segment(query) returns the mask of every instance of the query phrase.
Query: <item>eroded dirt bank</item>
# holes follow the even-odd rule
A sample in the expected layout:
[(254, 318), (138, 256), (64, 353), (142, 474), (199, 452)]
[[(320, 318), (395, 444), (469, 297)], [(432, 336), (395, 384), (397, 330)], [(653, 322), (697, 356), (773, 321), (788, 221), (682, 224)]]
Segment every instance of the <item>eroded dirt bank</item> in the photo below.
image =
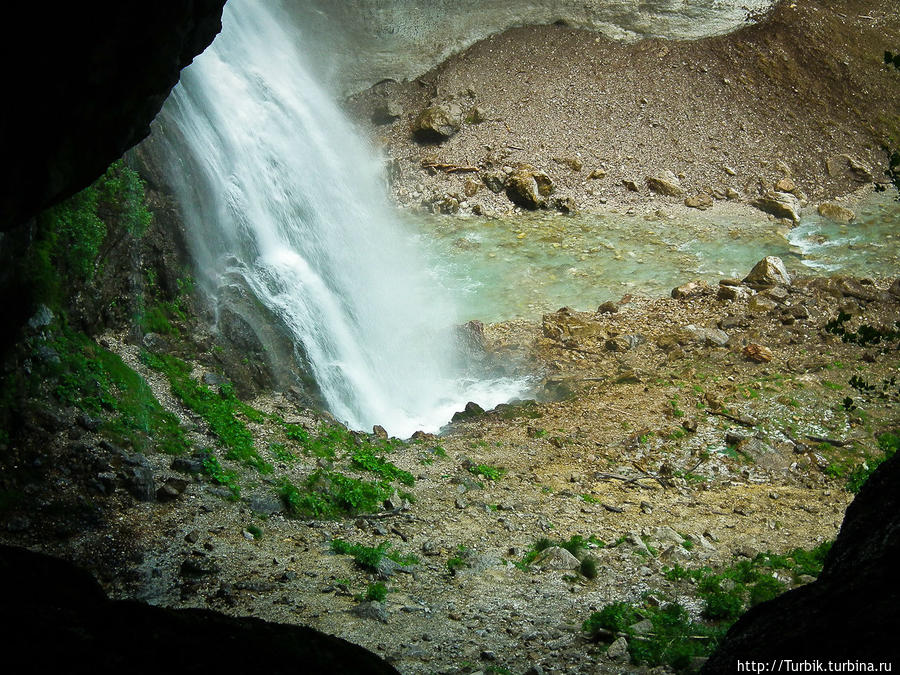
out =
[[(481, 41), (412, 83), (380, 83), (349, 104), (392, 162), (394, 196), (401, 205), (443, 212), (505, 213), (514, 208), (501, 184), (512, 170), (526, 163), (549, 175), (554, 189), (547, 207), (590, 210), (653, 210), (686, 202), (704, 209), (724, 200), (751, 202), (770, 191), (786, 193), (811, 206), (846, 194), (862, 184), (884, 179), (887, 157), (881, 145), (898, 143), (899, 73), (883, 63), (884, 51), (898, 49), (900, 18), (889, 3), (855, 0), (837, 3), (806, 0), (782, 3), (760, 23), (724, 37), (685, 42), (649, 40), (626, 46), (585, 31), (559, 26), (517, 28)], [(678, 182), (674, 190), (649, 184), (646, 177), (665, 176)], [(442, 111), (425, 119), (423, 133), (421, 114), (430, 107)]]

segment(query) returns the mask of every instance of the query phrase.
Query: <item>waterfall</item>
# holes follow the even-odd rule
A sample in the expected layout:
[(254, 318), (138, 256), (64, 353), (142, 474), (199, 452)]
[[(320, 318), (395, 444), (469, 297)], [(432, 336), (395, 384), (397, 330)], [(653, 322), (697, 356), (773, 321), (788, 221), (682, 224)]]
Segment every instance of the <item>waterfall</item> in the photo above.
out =
[(199, 278), (212, 290), (224, 275), (239, 275), (261, 303), (280, 318), (305, 354), (329, 411), (352, 428), (367, 429), (378, 423), (397, 436), (407, 436), (417, 429), (435, 431), (470, 399), (489, 407), (514, 396), (522, 385), (511, 381), (482, 382), (463, 377), (455, 343), (456, 310), (424, 268), (422, 258), (388, 204), (379, 162), (305, 64), (300, 34), (275, 4), (253, 0), (229, 0), (224, 10), (222, 34), (186, 70), (164, 109), (166, 123), (161, 130), (171, 160), (166, 168), (191, 238)]

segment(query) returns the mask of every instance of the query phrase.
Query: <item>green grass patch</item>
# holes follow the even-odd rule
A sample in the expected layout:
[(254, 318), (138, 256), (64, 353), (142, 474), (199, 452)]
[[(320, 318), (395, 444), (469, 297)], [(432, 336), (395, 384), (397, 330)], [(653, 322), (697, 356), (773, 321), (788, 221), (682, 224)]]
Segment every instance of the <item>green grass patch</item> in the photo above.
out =
[(40, 342), (38, 349), (49, 348), (59, 357), (58, 362), (41, 361), (32, 374), (33, 379), (29, 386), (35, 393), (42, 380), (49, 384), (53, 394), (61, 404), (74, 406), (93, 416), (103, 416), (101, 431), (113, 442), (130, 446), (139, 452), (154, 449), (170, 454), (182, 454), (190, 447), (177, 418), (162, 407), (143, 378), (123, 362), (120, 357), (102, 347), (82, 333), (60, 326), (52, 339)]
[(142, 350), (141, 359), (145, 365), (166, 375), (169, 381), (172, 393), (178, 400), (203, 418), (226, 451), (226, 458), (254, 467), (261, 473), (270, 473), (273, 467), (261, 457), (255, 448), (253, 435), (238, 415), (260, 423), (264, 418), (263, 414), (238, 400), (230, 384), (222, 384), (217, 392), (190, 377), (191, 368), (189, 364), (171, 355), (158, 355)]
[(887, 432), (878, 437), (878, 446), (882, 453), (879, 457), (866, 458), (868, 459), (848, 473), (846, 489), (852, 493), (857, 494), (865, 483), (879, 466), (895, 454), (900, 447), (900, 434), (893, 432)]
[[(684, 607), (676, 603), (670, 603), (657, 607), (647, 604), (637, 606), (622, 602), (617, 602), (604, 607), (601, 611), (593, 613), (583, 624), (583, 630), (598, 638), (602, 631), (610, 631), (615, 634), (623, 633), (629, 637), (629, 652), (633, 663), (653, 667), (665, 664), (677, 670), (688, 669), (695, 657), (708, 656), (716, 646), (718, 640), (726, 631), (721, 627), (712, 627), (700, 622), (692, 621)], [(645, 619), (651, 621), (652, 629), (646, 636), (637, 635), (630, 627)]]
[(390, 550), (391, 544), (386, 541), (375, 547), (370, 547), (340, 539), (333, 539), (330, 546), (334, 552), (341, 555), (351, 555), (360, 567), (369, 571), (377, 571), (384, 557), (402, 566), (407, 567), (419, 564), (420, 560), (415, 554), (403, 554), (397, 551)]
[(469, 467), (468, 470), (473, 474), (477, 476), (481, 476), (488, 480), (496, 481), (501, 479), (506, 473), (506, 469), (495, 467), (488, 465), (480, 464), (482, 465), (474, 465)]
[(384, 481), (363, 481), (338, 472), (319, 469), (311, 474), (303, 484), (302, 490), (285, 478), (279, 483), (278, 493), (292, 517), (333, 518), (377, 511), (385, 499), (393, 494), (393, 489), (390, 484)]

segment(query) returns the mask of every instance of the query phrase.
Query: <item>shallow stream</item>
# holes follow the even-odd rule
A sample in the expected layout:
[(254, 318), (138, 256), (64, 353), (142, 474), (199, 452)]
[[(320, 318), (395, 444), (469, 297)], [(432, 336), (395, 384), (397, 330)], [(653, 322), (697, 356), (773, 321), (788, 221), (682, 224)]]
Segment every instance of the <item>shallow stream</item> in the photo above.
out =
[(900, 258), (900, 205), (894, 192), (871, 195), (856, 206), (857, 219), (849, 224), (833, 223), (812, 213), (793, 229), (754, 212), (726, 215), (702, 211), (683, 216), (658, 216), (525, 214), (510, 220), (438, 216), (414, 219), (435, 274), (453, 295), (461, 296), (459, 303), (468, 317), (490, 322), (518, 318), (538, 318), (541, 314), (564, 306), (590, 311), (603, 302), (629, 294), (659, 296), (688, 281), (702, 279), (712, 284), (725, 277), (743, 277), (758, 260), (767, 255), (779, 255), (794, 274), (846, 274), (878, 277), (896, 275)]

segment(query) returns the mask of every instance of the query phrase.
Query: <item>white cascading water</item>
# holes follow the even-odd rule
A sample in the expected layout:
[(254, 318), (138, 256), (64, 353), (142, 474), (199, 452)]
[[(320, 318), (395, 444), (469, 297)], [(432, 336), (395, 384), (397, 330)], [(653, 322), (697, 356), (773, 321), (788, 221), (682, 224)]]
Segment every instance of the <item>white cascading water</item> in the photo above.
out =
[(168, 167), (194, 247), (199, 274), (214, 284), (218, 274), (241, 274), (258, 299), (281, 317), (305, 351), (329, 411), (352, 428), (367, 429), (378, 423), (402, 438), (417, 430), (435, 431), (470, 399), (488, 408), (519, 394), (523, 383), (509, 380), (479, 381), (463, 378), (455, 357), (455, 310), (436, 290), (408, 236), (403, 233), (387, 202), (379, 163), (305, 65), (298, 32), (273, 3), (254, 0), (229, 0), (224, 11), (222, 34), (182, 74), (182, 78), (166, 105), (167, 137), (179, 139), (175, 149), (180, 158)]

